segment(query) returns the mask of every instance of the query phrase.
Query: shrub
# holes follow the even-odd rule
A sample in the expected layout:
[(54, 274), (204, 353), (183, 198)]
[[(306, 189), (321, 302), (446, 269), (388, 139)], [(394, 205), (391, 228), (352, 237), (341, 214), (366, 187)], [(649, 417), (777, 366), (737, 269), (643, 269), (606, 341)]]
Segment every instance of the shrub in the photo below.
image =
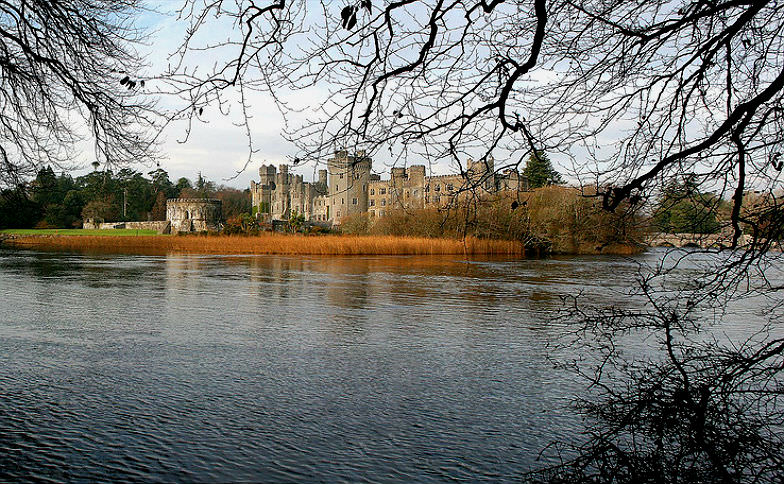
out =
[(514, 240), (521, 241), (525, 246), (538, 251), (551, 251), (559, 253), (588, 253), (601, 252), (610, 246), (615, 250), (620, 246), (627, 246), (626, 252), (635, 249), (641, 233), (641, 219), (621, 206), (614, 214), (601, 209), (597, 198), (584, 197), (578, 189), (558, 186), (548, 186), (529, 192), (505, 192), (480, 202), (456, 204), (440, 209), (393, 210), (383, 217), (373, 219), (363, 215), (348, 217), (343, 220), (340, 227), (343, 233), (357, 235), (385, 235), (432, 238), (462, 238), (467, 236), (483, 239)]

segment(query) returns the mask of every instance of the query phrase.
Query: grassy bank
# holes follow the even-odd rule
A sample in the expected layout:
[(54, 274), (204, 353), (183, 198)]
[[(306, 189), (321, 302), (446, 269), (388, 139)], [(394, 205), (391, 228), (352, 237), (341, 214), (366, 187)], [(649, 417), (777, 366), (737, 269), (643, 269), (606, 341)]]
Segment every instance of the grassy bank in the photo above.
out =
[(137, 237), (117, 236), (103, 234), (96, 236), (85, 235), (31, 236), (19, 235), (4, 242), (8, 246), (46, 250), (101, 251), (120, 253), (162, 253), (175, 252), (209, 254), (270, 254), (293, 255), (461, 255), (504, 255), (523, 256), (523, 247), (521, 242), (470, 238), (464, 240), (410, 237), (333, 235), (313, 237), (270, 233), (259, 236), (141, 236)]
[(132, 229), (93, 230), (89, 229), (6, 229), (0, 230), (0, 234), (4, 234), (16, 236), (43, 236), (52, 235), (65, 236), (63, 235), (72, 236), (116, 237), (119, 236), (145, 236), (158, 235), (155, 230), (140, 229), (142, 230)]

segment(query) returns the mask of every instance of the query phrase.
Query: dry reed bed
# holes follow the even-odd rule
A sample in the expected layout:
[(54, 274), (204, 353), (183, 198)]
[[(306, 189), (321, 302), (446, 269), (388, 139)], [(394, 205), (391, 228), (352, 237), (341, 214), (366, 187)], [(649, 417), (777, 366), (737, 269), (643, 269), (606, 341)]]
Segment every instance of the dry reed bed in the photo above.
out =
[(523, 255), (523, 247), (519, 242), (513, 241), (468, 238), (464, 240), (386, 236), (307, 236), (276, 234), (266, 234), (259, 236), (140, 236), (136, 237), (104, 236), (34, 236), (13, 238), (5, 243), (18, 247), (59, 250), (104, 250), (114, 252), (135, 251), (174, 252), (210, 254), (270, 254), (293, 255), (448, 255), (453, 254), (476, 255)]

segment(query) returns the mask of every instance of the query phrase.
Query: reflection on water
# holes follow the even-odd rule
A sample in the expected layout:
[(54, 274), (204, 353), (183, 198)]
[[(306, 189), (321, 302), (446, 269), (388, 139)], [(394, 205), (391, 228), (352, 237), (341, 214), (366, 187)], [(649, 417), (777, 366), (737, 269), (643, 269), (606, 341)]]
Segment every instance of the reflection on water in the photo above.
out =
[(551, 440), (573, 438), (577, 427), (567, 402), (577, 387), (567, 376), (554, 371), (545, 359), (544, 340), (566, 330), (551, 317), (561, 303), (559, 295), (583, 293), (595, 303), (623, 301), (638, 267), (629, 259), (579, 257), (531, 261), (492, 259), (466, 261), (453, 257), (315, 257), (105, 256), (0, 251), (0, 474), (12, 479), (190, 481), (194, 480), (435, 482), (455, 480), (513, 482), (534, 463), (539, 450)]

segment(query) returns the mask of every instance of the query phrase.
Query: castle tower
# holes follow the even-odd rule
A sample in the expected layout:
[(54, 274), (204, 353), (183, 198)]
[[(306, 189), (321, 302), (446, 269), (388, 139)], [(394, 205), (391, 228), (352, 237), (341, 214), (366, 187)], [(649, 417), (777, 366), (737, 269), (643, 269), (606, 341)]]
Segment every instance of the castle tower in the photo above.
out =
[(401, 167), (393, 167), (391, 170), (391, 175), (390, 182), (392, 186), (401, 186), (404, 184), (407, 177), (406, 173), (406, 169)]
[(259, 183), (251, 183), (252, 206), (253, 206), (259, 219), (266, 220), (270, 217), (271, 213), (272, 202), (276, 172), (276, 168), (272, 165), (262, 165), (259, 169), (259, 175), (260, 179)]
[(167, 221), (169, 221), (172, 233), (201, 231), (220, 230), (221, 226), (222, 210), (222, 201), (217, 199), (197, 198), (193, 199), (181, 198), (167, 200)]
[(262, 165), (259, 169), (259, 176), (260, 180), (259, 185), (270, 185), (270, 182), (275, 182), (276, 170), (275, 166), (271, 165)]
[(309, 218), (309, 210), (306, 201), (306, 193), (302, 175), (294, 175), (291, 177), (290, 198), (290, 204), (291, 216), (295, 210), (297, 214), (302, 214)]
[(409, 167), (407, 171), (408, 179), (408, 187), (407, 194), (411, 198), (407, 200), (406, 205), (411, 208), (424, 208), (426, 167), (423, 165), (414, 165)]
[(368, 207), (368, 186), (372, 164), (372, 160), (366, 156), (364, 151), (359, 151), (353, 156), (349, 155), (347, 151), (335, 151), (335, 156), (327, 161), (328, 170), (330, 215), (333, 223), (339, 223), (340, 219), (347, 216), (366, 212)]
[(323, 169), (318, 171), (318, 183), (323, 185), (325, 188), (327, 185), (327, 175), (328, 171)]
[(492, 156), (488, 156), (487, 158), (474, 161), (470, 157), (467, 161), (467, 169), (468, 181), (473, 185), (483, 188), (488, 191), (492, 191), (495, 187), (494, 160)]
[[(282, 164), (277, 167), (270, 165), (262, 165), (259, 171), (259, 182), (251, 182), (251, 191), (253, 207), (258, 219), (265, 221), (288, 220), (294, 211), (305, 216), (306, 220), (324, 223), (332, 218), (329, 209), (329, 200), (327, 182), (329, 178), (328, 170), (319, 170), (318, 176), (319, 180), (313, 183), (304, 181), (304, 176), (290, 173), (288, 165)], [(343, 170), (351, 169), (351, 163), (342, 163)], [(349, 201), (343, 203), (350, 203), (354, 200), (352, 196)], [(343, 198), (350, 195), (344, 193)]]
[(424, 186), (425, 180), (425, 173), (426, 169), (424, 165), (413, 165), (408, 168), (407, 172), (409, 183), (413, 186)]
[(278, 172), (276, 176), (275, 187), (273, 192), (272, 207), (272, 219), (286, 220), (290, 217), (291, 198), (290, 200), (291, 176), (288, 171), (288, 165), (282, 163), (278, 168)]

